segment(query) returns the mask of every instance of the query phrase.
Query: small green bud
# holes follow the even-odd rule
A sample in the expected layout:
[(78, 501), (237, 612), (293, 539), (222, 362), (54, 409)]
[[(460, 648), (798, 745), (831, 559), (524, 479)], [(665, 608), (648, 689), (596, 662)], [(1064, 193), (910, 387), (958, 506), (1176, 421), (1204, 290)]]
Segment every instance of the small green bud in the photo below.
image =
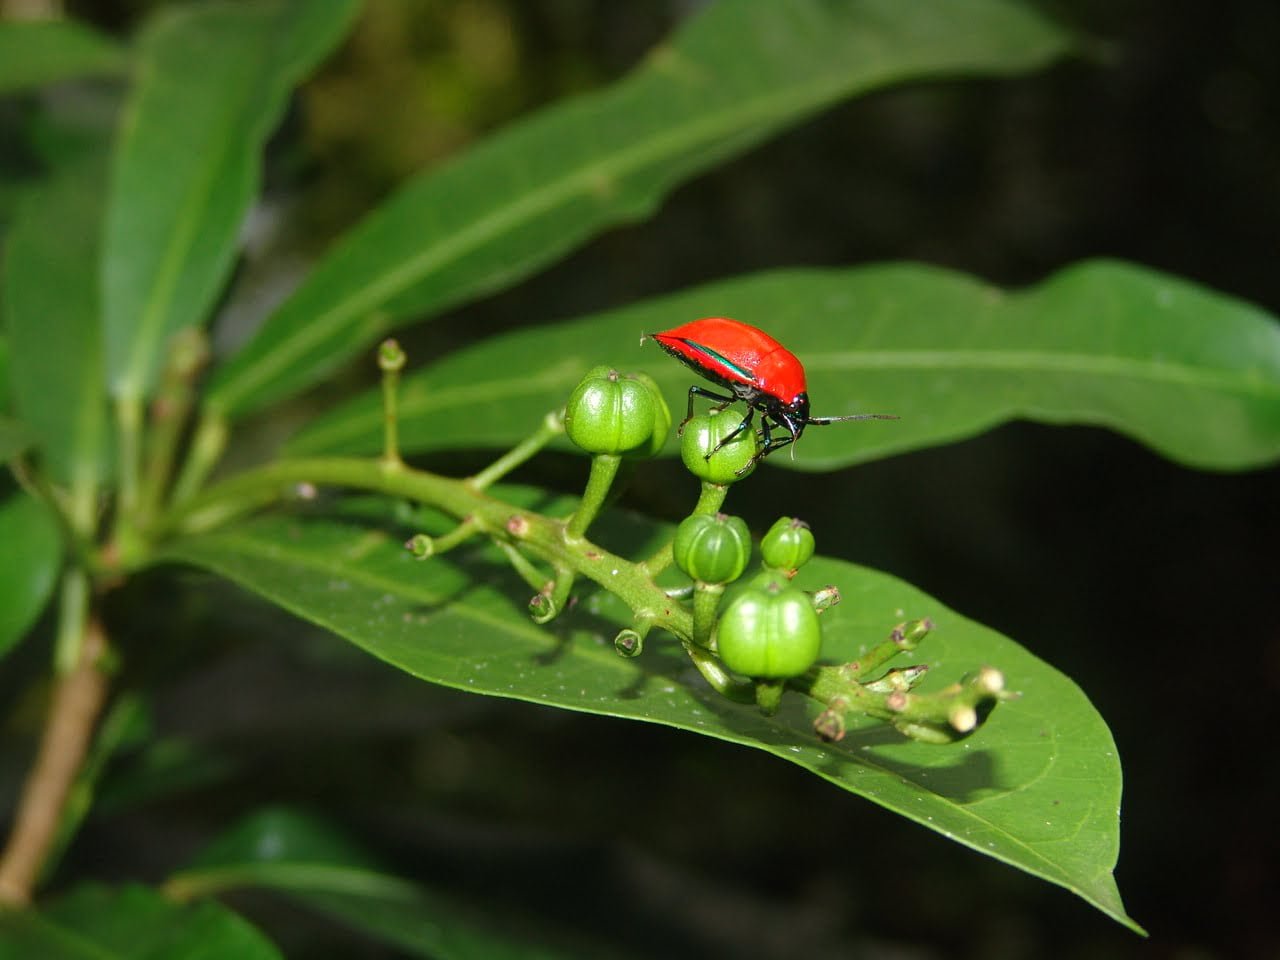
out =
[(670, 414), (656, 388), (632, 375), (624, 376), (606, 365), (592, 368), (573, 391), (566, 406), (565, 427), (570, 439), (582, 449), (593, 454), (648, 456), (661, 447), (670, 426)]
[(391, 373), (400, 371), (406, 364), (406, 355), (397, 340), (389, 337), (380, 344), (378, 352), (378, 358), (379, 368), (384, 372)]
[(808, 596), (796, 588), (775, 583), (765, 588), (747, 588), (734, 599), (720, 617), (717, 635), (717, 652), (728, 669), (756, 678), (779, 679), (801, 675), (816, 661), (821, 649), (821, 634), (817, 615)]
[(765, 535), (761, 543), (761, 551), (764, 564), (768, 567), (793, 573), (813, 556), (815, 545), (814, 537), (808, 525), (803, 521), (784, 516), (778, 520)]
[(736, 431), (742, 422), (742, 414), (734, 409), (711, 410), (708, 414), (693, 417), (684, 424), (681, 437), (681, 456), (686, 468), (701, 480), (720, 485), (728, 484), (747, 476), (754, 470), (756, 458), (760, 449), (760, 442), (757, 432), (750, 428), (744, 429), (730, 441), (717, 449), (722, 440)]
[(424, 560), (432, 556), (435, 553), (433, 539), (426, 534), (420, 533), (411, 537), (405, 544), (406, 549), (417, 559)]
[(632, 658), (640, 655), (643, 650), (643, 636), (636, 630), (629, 628), (624, 628), (615, 636), (614, 645), (616, 652), (624, 658)]
[(528, 604), (528, 609), (531, 619), (538, 624), (544, 624), (555, 618), (559, 612), (549, 587), (531, 597)]
[(914, 651), (919, 644), (934, 628), (933, 622), (929, 617), (897, 624), (891, 632), (890, 638), (899, 649), (907, 652)]
[(676, 565), (687, 575), (696, 581), (707, 584), (725, 584), (737, 579), (745, 570), (751, 555), (751, 539), (746, 523), (741, 518), (718, 514), (712, 515), (696, 514), (686, 518), (677, 529), (672, 549)]

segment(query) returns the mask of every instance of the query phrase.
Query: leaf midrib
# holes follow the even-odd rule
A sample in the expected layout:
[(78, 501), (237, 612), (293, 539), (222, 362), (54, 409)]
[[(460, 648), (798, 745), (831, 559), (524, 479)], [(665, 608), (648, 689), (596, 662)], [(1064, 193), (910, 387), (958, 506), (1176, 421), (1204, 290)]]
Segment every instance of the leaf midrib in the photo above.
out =
[(1124, 379), (1209, 389), (1222, 393), (1255, 397), (1280, 396), (1280, 382), (1241, 376), (1239, 372), (1163, 360), (1152, 360), (1105, 354), (1035, 350), (970, 349), (966, 350), (878, 350), (821, 354), (806, 363), (806, 369), (830, 372), (924, 370), (971, 372), (1002, 372), (1083, 374), (1101, 378)]

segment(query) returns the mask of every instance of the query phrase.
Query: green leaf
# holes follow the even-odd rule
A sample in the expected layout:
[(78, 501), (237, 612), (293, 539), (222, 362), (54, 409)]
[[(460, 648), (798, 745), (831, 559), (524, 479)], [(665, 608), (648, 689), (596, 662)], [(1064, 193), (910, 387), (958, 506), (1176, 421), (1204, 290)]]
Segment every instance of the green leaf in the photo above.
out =
[(912, 587), (885, 574), (833, 560), (814, 560), (801, 571), (802, 587), (837, 583), (846, 601), (824, 616), (824, 660), (853, 660), (904, 619), (931, 616), (938, 628), (917, 654), (933, 668), (923, 689), (936, 688), (985, 663), (1000, 668), (1023, 698), (1001, 706), (976, 735), (956, 746), (938, 747), (907, 740), (877, 722), (854, 723), (844, 741), (830, 746), (817, 740), (811, 725), (820, 705), (792, 693), (774, 718), (718, 697), (694, 672), (677, 644), (653, 636), (639, 659), (622, 659), (613, 650), (612, 635), (630, 619), (612, 596), (589, 593), (556, 632), (533, 626), (523, 608), (529, 592), (482, 548), (417, 562), (402, 546), (404, 535), (389, 512), (366, 520), (268, 516), (176, 545), (169, 556), (213, 570), (417, 677), (457, 689), (671, 726), (768, 751), (967, 846), (1073, 891), (1110, 916), (1137, 929), (1124, 910), (1111, 876), (1118, 850), (1120, 767), (1110, 732), (1084, 695), (1070, 680), (1011, 641), (963, 617)]
[(353, 0), (313, 3), (302, 0), (272, 0), (260, 3), (210, 3), (163, 10), (142, 34), (137, 77), (115, 149), (103, 253), (103, 290), (110, 387), (117, 395), (139, 399), (151, 388), (170, 336), (177, 331), (202, 322), (218, 296), (232, 265), (242, 220), (258, 188), (261, 148), (281, 113), (291, 89), (340, 39), (357, 6)]
[[(648, 372), (660, 383), (674, 410), (683, 410), (694, 374), (639, 337), (697, 317), (723, 314), (764, 327), (794, 351), (805, 364), (815, 416), (865, 412), (896, 413), (901, 420), (811, 427), (797, 445), (794, 466), (807, 469), (832, 468), (963, 439), (1013, 419), (1100, 425), (1123, 432), (1175, 460), (1201, 468), (1242, 469), (1273, 462), (1280, 454), (1280, 324), (1258, 307), (1170, 276), (1119, 262), (1091, 261), (1072, 266), (1026, 291), (1008, 293), (966, 276), (930, 266), (897, 264), (834, 270), (787, 270), (732, 279), (561, 325), (494, 338), (405, 377), (400, 402), (400, 443), (403, 451), (508, 444), (530, 432), (543, 411), (559, 407), (584, 371), (600, 362)], [(310, 425), (288, 447), (295, 454), (379, 452), (382, 427), (380, 397), (372, 392)], [(770, 465), (793, 465), (786, 455), (771, 458)]]
[(243, 414), (312, 384), (392, 326), (513, 283), (611, 224), (642, 218), (676, 185), (843, 98), (896, 82), (943, 74), (1008, 73), (1036, 68), (1067, 51), (1068, 37), (1024, 5), (1000, 0), (971, 0), (963, 5), (946, 0), (868, 0), (836, 4), (817, 0), (741, 0), (710, 5), (631, 75), (603, 92), (550, 108), (473, 149), (443, 168), (413, 180), (337, 245), (243, 351), (213, 375), (209, 403), (221, 414)]
[[(9, 353), (8, 341), (0, 331), (0, 413), (7, 413), (11, 409), (10, 398)], [(1, 319), (4, 314), (0, 314)]]
[(79, 76), (117, 71), (125, 60), (120, 51), (112, 41), (81, 24), (66, 20), (45, 20), (41, 21), (0, 21), (0, 94)]
[(0, 415), (0, 463), (6, 462), (19, 453), (26, 449), (29, 443), (29, 438), (21, 423), (9, 417)]
[(247, 921), (218, 904), (207, 902), (191, 905), (175, 904), (149, 888), (134, 885), (116, 889), (86, 884), (40, 910), (0, 911), (0, 960), (182, 960), (210, 960), (217, 957), (239, 960), (281, 960), (282, 954)]
[(0, 658), (24, 636), (46, 605), (56, 583), (62, 556), (61, 530), (46, 504), (18, 491), (0, 502)]
[(99, 158), (89, 157), (56, 172), (47, 183), (24, 199), (7, 241), (0, 293), (11, 355), (10, 376), (15, 409), (41, 453), (41, 465), (53, 479), (77, 490), (85, 497), (107, 475), (109, 450), (98, 293), (98, 235), (105, 170)]
[(263, 810), (245, 819), (213, 843), (191, 866), (174, 874), (165, 888), (179, 896), (216, 894), (246, 887), (273, 890), (382, 942), (394, 945), (413, 955), (444, 960), (552, 957), (562, 955), (532, 944), (528, 930), (512, 930), (510, 938), (497, 932), (492, 910), (484, 918), (470, 917), (462, 906), (380, 869), (370, 856), (332, 826), (318, 818), (282, 808)]

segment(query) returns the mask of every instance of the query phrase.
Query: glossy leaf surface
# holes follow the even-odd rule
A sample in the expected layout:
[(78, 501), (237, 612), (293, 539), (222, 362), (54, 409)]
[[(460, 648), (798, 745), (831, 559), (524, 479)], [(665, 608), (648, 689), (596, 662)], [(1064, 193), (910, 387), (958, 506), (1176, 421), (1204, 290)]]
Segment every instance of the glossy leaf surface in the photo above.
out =
[[(874, 571), (831, 560), (814, 560), (801, 571), (801, 587), (837, 583), (846, 601), (823, 617), (823, 659), (836, 663), (854, 659), (906, 618), (933, 617), (938, 629), (915, 655), (933, 668), (925, 686), (940, 686), (985, 663), (1002, 669), (1023, 698), (1000, 706), (986, 726), (963, 743), (941, 748), (906, 740), (878, 722), (855, 723), (840, 744), (822, 744), (811, 730), (818, 704), (790, 693), (774, 718), (723, 699), (703, 683), (676, 644), (651, 637), (642, 656), (626, 661), (613, 652), (613, 635), (629, 618), (612, 597), (587, 591), (573, 614), (546, 630), (533, 625), (524, 610), (529, 590), (482, 549), (461, 550), (422, 563), (404, 550), (405, 529), (422, 529), (421, 520), (399, 529), (389, 509), (368, 519), (267, 516), (178, 545), (169, 555), (218, 572), (314, 624), (327, 628), (414, 676), (459, 689), (670, 726), (768, 751), (965, 845), (1072, 890), (1114, 918), (1129, 924), (1111, 876), (1117, 855), (1120, 766), (1109, 730), (1083, 694), (1069, 679), (1006, 638), (962, 617), (907, 584)], [(656, 531), (637, 525), (627, 554), (646, 555)]]
[(247, 921), (216, 903), (176, 904), (147, 887), (133, 886), (113, 889), (95, 885), (81, 887), (38, 910), (0, 912), (0, 960), (208, 960), (226, 958), (238, 960), (282, 960), (282, 954)]
[(56, 583), (62, 556), (61, 532), (48, 506), (18, 490), (0, 503), (0, 657), (21, 639), (46, 605)]
[[(1091, 260), (1071, 267), (1024, 291), (1006, 292), (964, 275), (925, 265), (891, 264), (836, 270), (787, 270), (725, 281), (564, 324), (493, 338), (406, 376), (400, 406), (400, 446), (407, 451), (508, 444), (531, 431), (542, 411), (559, 407), (585, 369), (600, 363), (651, 373), (677, 411), (696, 376), (650, 344), (638, 345), (641, 335), (699, 315), (727, 315), (766, 328), (802, 360), (815, 416), (870, 412), (898, 414), (900, 420), (810, 427), (796, 446), (795, 467), (832, 468), (963, 439), (1013, 419), (1115, 428), (1181, 463), (1211, 469), (1243, 469), (1280, 458), (1280, 322), (1259, 308), (1179, 279), (1125, 263)], [(309, 426), (289, 447), (297, 454), (378, 452), (381, 426), (380, 397), (371, 393)], [(792, 466), (789, 456), (774, 456), (769, 466)]]
[(269, 809), (250, 816), (216, 840), (194, 863), (171, 877), (167, 885), (170, 891), (203, 895), (249, 888), (272, 890), (384, 943), (396, 946), (408, 955), (448, 960), (553, 957), (562, 954), (534, 945), (537, 941), (532, 932), (511, 930), (511, 937), (501, 935), (502, 923), (488, 910), (484, 918), (469, 916), (465, 908), (381, 869), (371, 857), (327, 822), (286, 809)]
[(409, 184), (338, 243), (249, 345), (213, 376), (210, 404), (222, 413), (243, 414), (312, 384), (396, 325), (504, 286), (559, 257), (608, 225), (645, 217), (673, 186), (845, 97), (896, 82), (943, 74), (991, 74), (1033, 69), (1066, 52), (1068, 36), (1024, 5), (1000, 0), (973, 0), (961, 6), (947, 0), (862, 0), (836, 4), (812, 0), (738, 0), (709, 5), (628, 77), (603, 92), (549, 108)]
[(114, 43), (83, 25), (69, 20), (19, 21), (0, 21), (0, 94), (86, 74), (107, 72), (121, 67), (125, 59)]
[(99, 328), (98, 261), (98, 231), (105, 172), (101, 163), (93, 159), (59, 170), (45, 186), (24, 199), (7, 240), (0, 284), (5, 328), (11, 353), (9, 376), (16, 411), (39, 448), (43, 466), (56, 481), (83, 490), (101, 482), (107, 472), (108, 441), (102, 341)]
[(312, 3), (301, 0), (272, 0), (250, 4), (208, 4), (162, 10), (141, 36), (137, 77), (116, 144), (104, 242), (103, 287), (110, 387), (118, 395), (139, 398), (149, 390), (171, 334), (204, 321), (231, 268), (244, 215), (258, 190), (261, 149), (283, 110), (289, 91), (339, 40), (357, 6), (352, 0)]

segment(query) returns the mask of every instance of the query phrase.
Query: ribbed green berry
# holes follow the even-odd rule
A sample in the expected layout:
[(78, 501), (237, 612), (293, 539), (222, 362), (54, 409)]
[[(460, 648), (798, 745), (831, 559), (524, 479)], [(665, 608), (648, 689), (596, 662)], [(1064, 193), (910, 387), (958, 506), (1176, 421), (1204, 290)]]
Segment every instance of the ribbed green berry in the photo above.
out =
[(565, 427), (569, 438), (587, 453), (618, 455), (649, 455), (655, 448), (656, 428), (665, 425), (656, 446), (660, 449), (670, 422), (670, 414), (657, 391), (644, 381), (632, 375), (624, 376), (608, 366), (599, 366), (592, 369), (575, 388), (566, 406)]
[(659, 387), (652, 377), (642, 372), (636, 372), (628, 375), (643, 384), (650, 390), (655, 402), (654, 424), (649, 444), (629, 454), (632, 458), (643, 458), (657, 456), (662, 450), (670, 433), (672, 422), (672, 415)]
[(717, 651), (725, 666), (738, 673), (761, 679), (782, 679), (803, 674), (816, 660), (821, 650), (821, 636), (818, 618), (807, 595), (795, 588), (774, 582), (765, 587), (752, 587), (739, 594), (722, 613), (717, 627)]
[(725, 584), (737, 579), (745, 570), (751, 556), (751, 537), (745, 522), (741, 518), (719, 514), (713, 515), (697, 514), (688, 517), (679, 525), (673, 544), (673, 554), (676, 565), (690, 578), (705, 584)]
[(783, 517), (778, 520), (765, 535), (761, 543), (761, 552), (763, 561), (766, 566), (777, 570), (795, 571), (812, 557), (815, 547), (814, 537), (808, 525), (802, 521), (788, 517)]
[(730, 408), (692, 417), (684, 425), (681, 437), (681, 456), (686, 468), (701, 480), (722, 485), (742, 479), (755, 470), (755, 459), (761, 447), (757, 432), (750, 428), (742, 430), (734, 439), (717, 450), (716, 446), (739, 427), (742, 421), (742, 412)]

